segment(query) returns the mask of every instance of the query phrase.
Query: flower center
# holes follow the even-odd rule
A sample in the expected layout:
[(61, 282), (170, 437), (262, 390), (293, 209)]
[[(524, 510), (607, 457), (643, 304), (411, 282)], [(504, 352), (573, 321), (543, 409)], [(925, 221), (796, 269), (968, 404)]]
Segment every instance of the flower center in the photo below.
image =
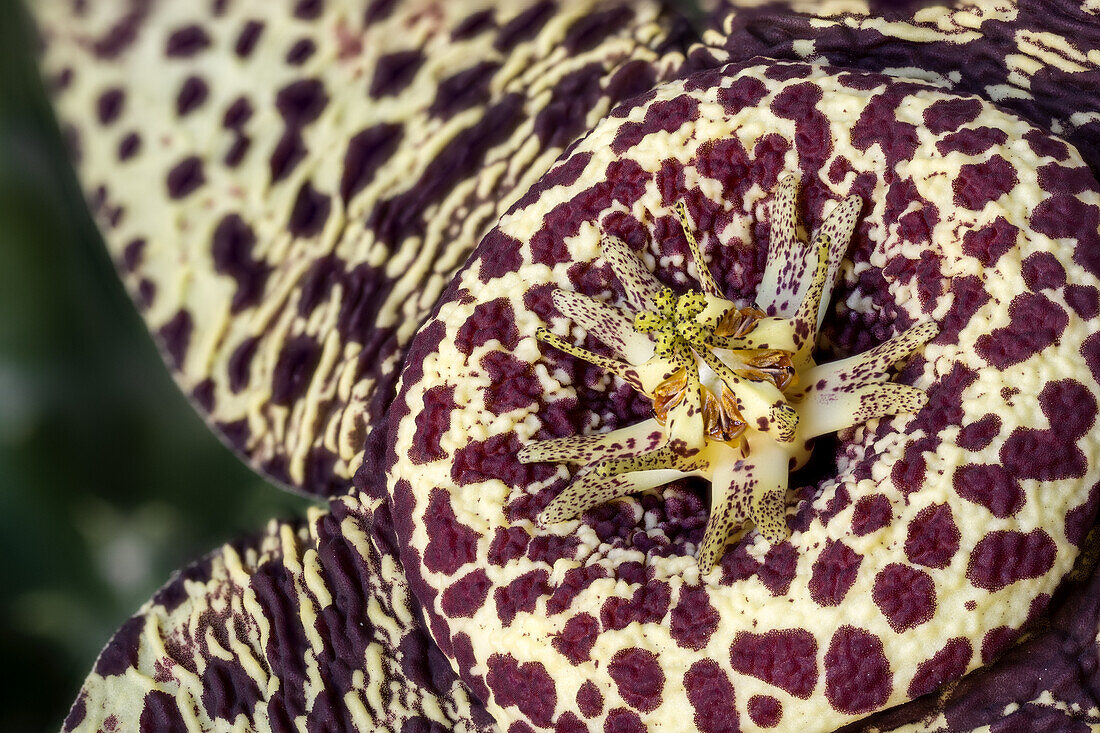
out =
[(540, 515), (541, 523), (571, 519), (589, 508), (633, 492), (655, 488), (683, 476), (700, 476), (712, 482), (711, 513), (697, 557), (702, 573), (713, 568), (730, 537), (751, 523), (769, 543), (785, 541), (790, 532), (785, 519), (788, 471), (806, 464), (814, 437), (883, 416), (915, 411), (927, 401), (918, 389), (888, 381), (888, 370), (938, 333), (935, 323), (920, 324), (865, 353), (818, 367), (811, 355), (862, 201), (852, 196), (836, 206), (809, 247), (797, 239), (794, 178), (786, 178), (773, 202), (770, 250), (755, 306), (740, 307), (725, 298), (707, 267), (682, 202), (676, 206), (702, 289), (679, 295), (659, 283), (621, 239), (604, 238), (603, 252), (635, 308), (633, 315), (581, 294), (557, 290), (552, 299), (560, 312), (607, 344), (621, 359), (599, 356), (541, 327), (537, 335), (545, 343), (611, 371), (652, 399), (654, 419), (604, 434), (563, 438), (525, 445), (520, 460), (579, 463), (587, 467)]

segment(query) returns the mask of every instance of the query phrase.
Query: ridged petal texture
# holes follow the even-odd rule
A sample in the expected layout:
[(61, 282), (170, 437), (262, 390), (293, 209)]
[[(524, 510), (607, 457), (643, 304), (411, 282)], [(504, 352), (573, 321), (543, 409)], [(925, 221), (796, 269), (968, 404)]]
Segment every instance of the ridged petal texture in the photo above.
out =
[(45, 42), (43, 65), (92, 207), (122, 276), (181, 385), (223, 439), (269, 477), (307, 493), (325, 496), (346, 491), (363, 455), (365, 435), (391, 399), (405, 346), (476, 242), (569, 144), (618, 102), (647, 90), (678, 67), (682, 53), (661, 54), (673, 23), (653, 3), (598, 0), (501, 4), (484, 0), (344, 0), (193, 2), (33, 2)]
[(260, 536), (225, 547), (182, 571), (116, 633), (97, 661), (64, 725), (67, 731), (289, 731), (455, 730), (471, 733), (493, 731), (493, 721), (453, 673), (421, 625), (419, 607), (409, 593), (402, 569), (384, 538), (386, 507), (349, 497), (333, 501), (329, 512), (315, 511), (305, 523), (272, 522)]
[[(554, 161), (617, 104), (690, 72), (698, 90), (720, 83), (724, 65), (809, 60), (917, 81), (871, 99), (856, 147), (874, 157), (898, 207), (912, 193), (895, 179), (926, 132), (988, 180), (1011, 180), (994, 149), (1022, 145), (1044, 161), (1037, 182), (1055, 198), (1031, 222), (1076, 248), (1069, 257), (1014, 261), (1021, 291), (990, 334), (976, 335), (982, 357), (1012, 361), (1014, 344), (1036, 349), (1050, 335), (1052, 303), (1071, 319), (1096, 324), (1100, 294), (1079, 281), (1100, 271), (1100, 208), (1089, 201), (1100, 164), (1100, 7), (1093, 0), (972, 0), (947, 6), (858, 0), (721, 3), (684, 64), (685, 26), (674, 14), (640, 2), (496, 3), (412, 0), (37, 1), (30, 4), (43, 32), (43, 68), (93, 209), (119, 269), (180, 383), (220, 435), (268, 477), (318, 497), (345, 493), (370, 444), (358, 488), (300, 524), (273, 523), (260, 537), (227, 547), (181, 573), (120, 630), (98, 660), (67, 720), (69, 730), (492, 730), (484, 704), (521, 729), (638, 730), (653, 705), (655, 680), (689, 690), (677, 722), (706, 731), (790, 730), (790, 708), (806, 698), (807, 658), (835, 699), (867, 703), (847, 731), (1087, 730), (1099, 721), (1100, 591), (1093, 524), (1100, 489), (1047, 529), (1058, 538), (1058, 568), (1069, 568), (1070, 544), (1084, 548), (1065, 581), (977, 639), (947, 637), (893, 684), (889, 700), (919, 699), (867, 718), (885, 675), (873, 639), (854, 627), (821, 645), (801, 634), (749, 633), (686, 670), (656, 670), (642, 648), (613, 655), (584, 645), (605, 632), (660, 624), (697, 652), (726, 613), (689, 582), (661, 596), (662, 578), (647, 577), (647, 552), (623, 553), (615, 567), (631, 592), (536, 642), (575, 662), (605, 657), (614, 682), (599, 687), (591, 669), (573, 697), (560, 697), (521, 644), (492, 655), (461, 609), (484, 605), (521, 622), (532, 611), (561, 614), (580, 593), (609, 579), (610, 569), (577, 561), (575, 540), (531, 538), (532, 524), (498, 530), (483, 557), (474, 510), (438, 488), (387, 485), (375, 462), (402, 436), (374, 430), (394, 395), (408, 344), (476, 245), (510, 207), (527, 208), (555, 193), (527, 190), (549, 170), (563, 198), (585, 172)], [(979, 505), (1007, 526), (1046, 478), (1018, 480), (1019, 450), (1055, 456), (1054, 470), (1079, 460), (1070, 441), (1043, 443), (1049, 425), (1080, 424), (1081, 394), (1069, 402), (1064, 384), (998, 462), (950, 467), (968, 478), (913, 517), (937, 542), (902, 539), (907, 560), (853, 591), (860, 561), (842, 537), (824, 539), (809, 614), (823, 614), (854, 593), (877, 623), (922, 624), (902, 598), (939, 580), (938, 550), (966, 531), (934, 504)], [(890, 331), (885, 279), (910, 278), (913, 303), (948, 303), (933, 314), (955, 337), (988, 302), (981, 281), (1015, 245), (1015, 233), (995, 217), (964, 247), (977, 266), (951, 275), (958, 288), (943, 294), (917, 256), (931, 220), (920, 207), (901, 211), (881, 235), (910, 243), (911, 268), (870, 260), (843, 274), (841, 322), (825, 320), (829, 336), (863, 348)], [(857, 497), (808, 497), (802, 517), (825, 525), (839, 515), (857, 536), (872, 536), (909, 507), (934, 456), (919, 446), (874, 479), (883, 489)], [(1005, 558), (1047, 558), (1045, 535), (1005, 529), (969, 541), (971, 582), (1007, 597), (1030, 565)], [(588, 517), (585, 541), (623, 531), (702, 533), (689, 522), (697, 496), (677, 490), (661, 506), (629, 499)], [(437, 462), (457, 448), (441, 421), (471, 393), (463, 384), (438, 384), (391, 420), (422, 435), (415, 465)], [(724, 573), (762, 598), (784, 594), (792, 557), (782, 547), (760, 556), (730, 547)], [(508, 352), (484, 353), (486, 330), (462, 335), (507, 388), (492, 394), (492, 410), (510, 410), (549, 383), (546, 371), (534, 383)], [(810, 160), (832, 141), (813, 137), (819, 103), (807, 86), (770, 110), (795, 126), (797, 160)], [(449, 466), (454, 477), (505, 476), (517, 447), (486, 434), (475, 440), (481, 457)], [(521, 266), (520, 242), (494, 235), (468, 270), (492, 281)], [(819, 215), (829, 187), (875, 186), (842, 168), (802, 170), (807, 210)], [(973, 451), (1005, 442), (1001, 414), (958, 424), (957, 445)], [(1010, 140), (1005, 130), (981, 125), (983, 99), (1049, 133)], [(937, 373), (943, 400), (924, 418), (927, 431), (951, 419), (965, 378)], [(931, 113), (908, 119), (900, 102), (929, 92), (927, 84), (957, 95)], [(678, 111), (628, 120), (634, 137), (675, 133)], [(951, 181), (955, 206), (985, 207), (989, 190)], [(764, 94), (749, 82), (721, 101), (729, 109), (757, 105)], [(1073, 356), (1100, 372), (1100, 339), (1090, 335)], [(796, 86), (790, 65), (774, 65), (759, 84)], [(565, 412), (549, 418), (560, 430), (598, 427), (611, 413), (578, 424)], [(865, 664), (862, 684), (848, 687), (829, 669)], [(522, 558), (536, 569), (502, 587), (503, 568)], [(463, 581), (437, 590), (420, 577), (428, 567)], [(575, 375), (586, 397), (608, 388), (592, 372)], [(752, 152), (780, 170), (778, 138)], [(422, 357), (407, 378), (416, 385), (440, 366)], [(433, 351), (444, 336), (436, 328), (420, 336), (420, 358)], [(717, 156), (709, 180), (744, 176)], [(718, 281), (738, 288), (763, 259)], [(567, 279), (599, 283), (599, 270), (579, 267)], [(479, 391), (485, 376), (473, 361), (463, 376)], [(625, 225), (619, 233), (637, 251), (645, 240)], [(452, 532), (424, 545), (426, 524)], [(403, 510), (390, 527), (391, 488)], [(681, 245), (657, 270), (687, 259)], [(640, 407), (625, 401), (612, 405), (622, 418)], [(714, 259), (719, 243), (700, 237), (705, 254)], [(550, 297), (535, 292), (528, 304), (547, 309)], [(679, 186), (670, 167), (661, 185)], [(733, 668), (749, 683), (730, 685)], [(1087, 167), (1058, 138), (1076, 146)]]

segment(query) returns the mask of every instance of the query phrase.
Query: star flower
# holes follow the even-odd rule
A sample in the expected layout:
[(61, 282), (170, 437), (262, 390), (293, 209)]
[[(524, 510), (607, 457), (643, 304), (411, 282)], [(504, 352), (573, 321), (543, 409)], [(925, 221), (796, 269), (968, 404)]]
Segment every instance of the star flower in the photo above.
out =
[(726, 299), (707, 265), (682, 201), (676, 207), (702, 289), (677, 295), (658, 281), (623, 241), (610, 235), (602, 239), (602, 255), (626, 291), (627, 308), (618, 308), (579, 293), (559, 289), (552, 294), (556, 309), (609, 347), (617, 356), (611, 359), (573, 344), (542, 327), (537, 337), (551, 346), (614, 373), (653, 401), (653, 418), (603, 434), (568, 437), (529, 444), (518, 456), (525, 462), (551, 461), (581, 464), (586, 468), (539, 516), (547, 524), (572, 519), (592, 506), (689, 476), (702, 477), (711, 483), (710, 515), (697, 558), (701, 572), (711, 571), (730, 537), (748, 521), (771, 543), (779, 543), (790, 535), (785, 519), (789, 473), (808, 462), (814, 438), (877, 418), (919, 410), (928, 398), (917, 388), (889, 381), (889, 369), (936, 335), (939, 327), (930, 322), (918, 324), (865, 353), (822, 365), (815, 364), (813, 352), (863, 202), (853, 195), (834, 207), (809, 246), (798, 239), (795, 177), (786, 177), (775, 192), (768, 257), (754, 305), (745, 306)]

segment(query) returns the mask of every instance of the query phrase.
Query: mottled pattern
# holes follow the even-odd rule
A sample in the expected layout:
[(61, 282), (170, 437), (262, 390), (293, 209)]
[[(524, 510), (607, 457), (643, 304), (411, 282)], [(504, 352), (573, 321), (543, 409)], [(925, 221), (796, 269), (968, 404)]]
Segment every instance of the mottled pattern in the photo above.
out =
[[(1100, 169), (1100, 7), (1090, 0), (959, 0), (944, 8), (882, 0), (752, 0), (704, 2), (710, 24), (683, 67), (684, 20), (640, 2), (485, 3), (414, 0), (158, 1), (34, 2), (43, 32), (45, 73), (92, 206), (121, 272), (180, 382), (225, 440), (271, 477), (312, 494), (344, 493), (357, 466), (361, 489), (300, 525), (277, 525), (184, 571), (119, 631), (101, 655), (66, 724), (80, 730), (608, 730), (809, 730), (924, 731), (1088, 730), (1100, 723), (1095, 697), (1099, 622), (1094, 438), (1100, 341), (1090, 320), (1100, 315), (1100, 200), (1093, 172)], [(698, 275), (696, 245), (724, 296), (751, 301), (768, 257), (771, 192), (785, 171), (800, 174), (806, 224), (815, 229), (846, 194), (868, 200), (824, 328), (830, 357), (866, 351), (920, 319), (938, 322), (941, 334), (898, 379), (928, 390), (929, 402), (912, 420), (888, 419), (846, 433), (792, 485), (791, 541), (768, 547), (749, 533), (703, 578), (689, 556), (702, 540), (706, 505), (690, 481), (609, 504), (551, 532), (533, 521), (570, 479), (569, 469), (518, 464), (516, 454), (527, 440), (601, 432), (649, 416), (628, 386), (564, 354), (543, 364), (533, 331), (542, 322), (600, 351), (551, 293), (560, 288), (644, 309), (620, 261), (615, 284), (595, 245), (601, 235), (620, 238), (663, 283), (681, 291)], [(438, 308), (416, 343), (385, 430), (372, 430), (390, 402), (411, 334)], [(683, 199), (699, 242), (681, 237), (673, 207)], [(834, 70), (757, 58), (831, 63)]]
[(570, 143), (616, 103), (647, 90), (684, 60), (677, 51), (661, 55), (670, 24), (652, 3), (581, 0), (510, 5), (479, 1), (315, 2), (240, 0), (202, 4), (143, 1), (75, 3), (58, 1), (34, 3), (46, 45), (43, 68), (55, 85), (56, 107), (77, 153), (78, 168), (111, 252), (180, 383), (223, 438), (267, 476), (305, 492), (326, 496), (347, 491), (372, 423), (392, 398), (404, 347), (477, 241)]
[[(1100, 384), (1080, 355), (1092, 329), (1067, 305), (1063, 291), (1071, 283), (1095, 288), (1097, 275), (1073, 261), (1090, 236), (1050, 237), (1033, 214), (1063, 192), (1042, 169), (1083, 165), (1069, 148), (1064, 162), (1010, 141), (1043, 135), (1028, 123), (971, 97), (954, 96), (928, 84), (792, 63), (727, 67), (659, 87), (654, 95), (603, 120), (483, 242), (410, 355), (396, 409), (390, 414), (387, 457), (401, 555), (443, 650), (456, 635), (470, 639), (474, 665), (467, 676), (499, 723), (551, 727), (562, 716), (583, 714), (576, 703), (582, 681), (594, 682), (606, 704), (602, 725), (682, 729), (689, 679), (668, 679), (673, 670), (700, 669), (692, 683), (731, 687), (741, 730), (763, 728), (775, 719), (792, 729), (829, 730), (908, 699), (990, 661), (1069, 568), (1078, 550), (1065, 519), (1087, 506), (1099, 446), (1091, 436)], [(540, 349), (535, 335), (542, 323), (590, 352), (607, 354), (586, 329), (561, 330), (579, 312), (552, 295), (558, 287), (617, 305), (631, 296), (604, 260), (601, 238), (619, 237), (675, 292), (694, 288), (698, 278), (674, 206), (686, 201), (703, 254), (725, 295), (740, 306), (753, 305), (767, 256), (776, 175), (768, 150), (786, 149), (785, 170), (799, 171), (807, 227), (815, 231), (850, 194), (866, 201), (824, 323), (833, 359), (876, 346), (917, 322), (934, 320), (942, 330), (897, 377), (928, 394), (917, 414), (876, 421), (844, 433), (816, 473), (794, 476), (798, 502), (787, 515), (791, 541), (773, 545), (752, 530), (709, 572), (700, 572), (692, 558), (705, 512), (676, 516), (681, 487), (622, 499), (562, 524), (540, 526), (535, 520), (571, 479), (567, 467), (517, 462), (517, 450), (532, 440), (606, 432), (644, 417), (648, 405), (630, 398), (631, 385), (559, 349)], [(529, 366), (542, 389), (507, 413), (489, 411), (478, 366), (500, 351)], [(445, 415), (444, 457), (430, 463), (409, 460), (423, 393), (440, 383), (466, 385), (467, 392)], [(961, 102), (978, 105), (970, 125), (1004, 130), (1006, 140), (979, 151), (939, 145), (950, 132), (915, 126), (937, 107)], [(954, 476), (961, 466), (1004, 465), (1019, 477), (1022, 503), (1014, 512), (974, 498), (988, 491)], [(524, 554), (494, 565), (488, 555), (500, 531), (578, 541), (570, 557), (546, 560)], [(511, 601), (453, 617), (438, 599), (475, 567)], [(427, 559), (440, 534), (429, 523), (441, 498), (461, 529), (463, 563), (452, 572), (434, 569)], [(515, 669), (553, 681), (554, 711), (517, 707), (520, 691), (492, 685)], [(717, 609), (717, 626), (697, 642), (684, 643), (670, 612), (685, 603)], [(961, 243), (1002, 220), (1017, 234), (993, 265), (986, 266)], [(643, 698), (611, 660), (652, 658), (668, 680)], [(600, 567), (600, 576), (549, 612), (567, 571)], [(956, 439), (962, 428), (991, 414), (1002, 422), (998, 433), (965, 449)], [(1064, 265), (1065, 277), (1023, 277), (1024, 265), (1047, 252)], [(969, 311), (955, 309), (957, 283), (975, 275), (983, 298)], [(979, 344), (999, 331), (1027, 333), (1006, 351)], [(1085, 207), (1100, 207), (1100, 189), (1094, 180), (1071, 195)], [(482, 268), (488, 253), (511, 248), (512, 270)], [(586, 166), (577, 181), (563, 185), (554, 173), (575, 164)], [(1009, 180), (982, 163), (1004, 159), (1013, 172)], [(887, 364), (907, 352), (871, 348)], [(477, 323), (476, 345), (461, 336), (469, 323)], [(977, 192), (963, 206), (957, 202), (960, 190)], [(1036, 294), (1028, 284), (1053, 283)]]
[(101, 654), (65, 724), (65, 731), (252, 731), (417, 730), (492, 731), (494, 721), (464, 687), (421, 626), (419, 605), (410, 594), (401, 568), (388, 543), (388, 510), (378, 503), (347, 496), (299, 525), (274, 522), (254, 540), (227, 546), (181, 572), (120, 629)]

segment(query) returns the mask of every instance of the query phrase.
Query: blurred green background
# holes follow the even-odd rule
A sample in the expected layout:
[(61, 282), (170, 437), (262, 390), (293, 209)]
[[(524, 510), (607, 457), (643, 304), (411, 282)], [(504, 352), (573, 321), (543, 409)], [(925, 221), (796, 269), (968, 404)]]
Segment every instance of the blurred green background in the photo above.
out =
[(260, 530), (270, 517), (302, 514), (308, 502), (276, 489), (252, 473), (215, 439), (176, 389), (117, 278), (77, 186), (35, 68), (30, 25), (17, 0), (0, 0), (0, 554), (3, 558), (0, 609), (0, 653), (9, 681), (0, 687), (0, 731), (57, 731), (94, 659), (113, 631), (180, 567), (236, 535)]

